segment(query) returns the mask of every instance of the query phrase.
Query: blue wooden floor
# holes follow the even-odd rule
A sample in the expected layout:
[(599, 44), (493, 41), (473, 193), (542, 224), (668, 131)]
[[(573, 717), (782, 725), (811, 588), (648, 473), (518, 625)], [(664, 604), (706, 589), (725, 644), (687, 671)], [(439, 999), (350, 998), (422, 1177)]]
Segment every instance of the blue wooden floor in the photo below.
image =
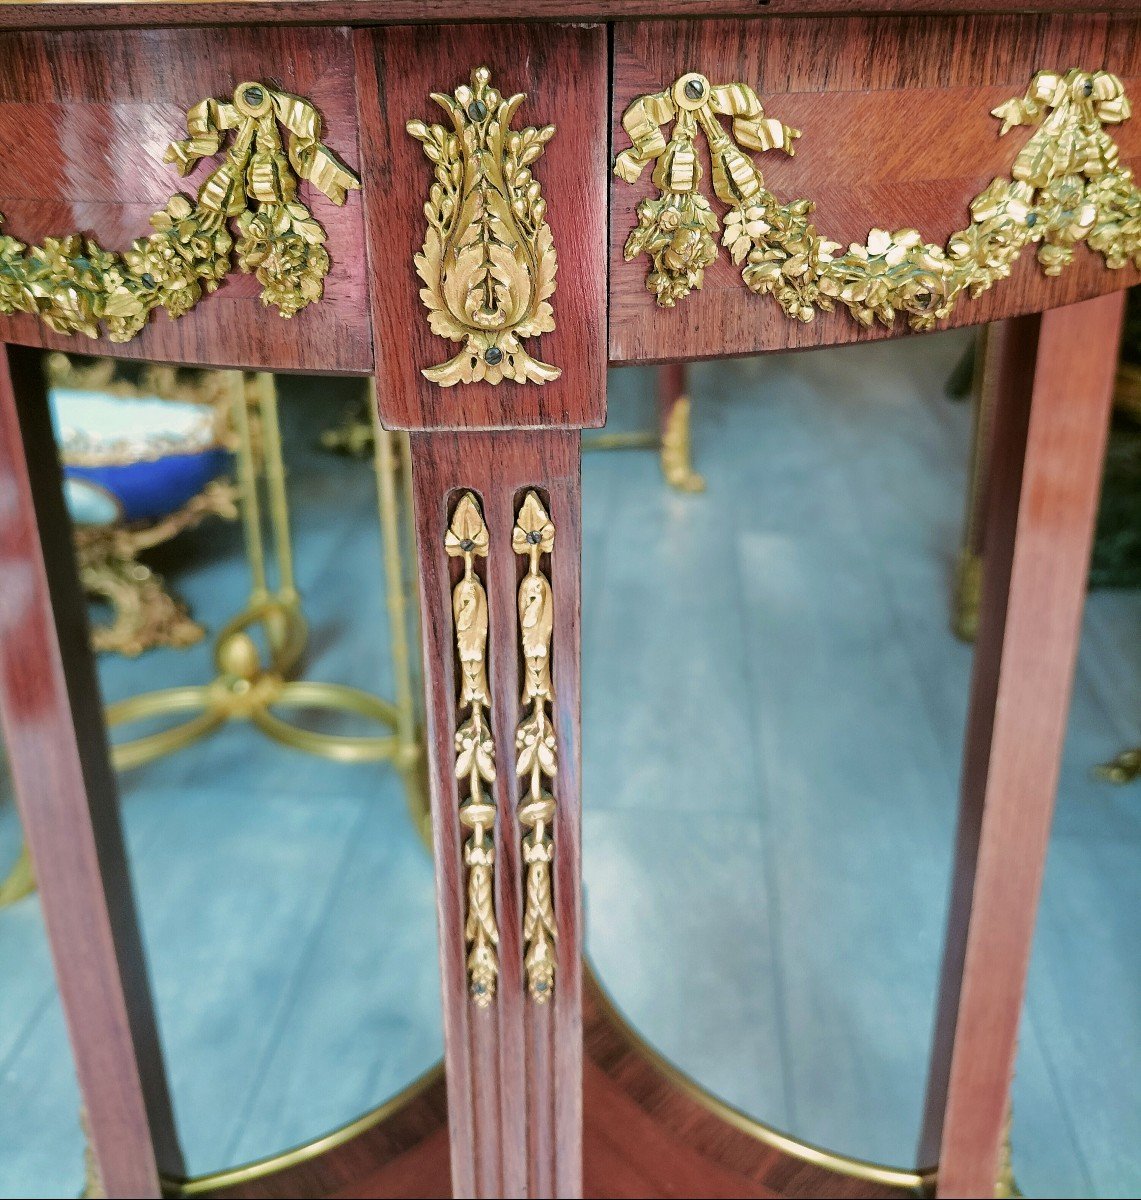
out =
[[(965, 340), (959, 335), (694, 368), (696, 453), (710, 489), (696, 498), (664, 490), (652, 454), (587, 454), (584, 464), (584, 829), (588, 950), (615, 1001), (659, 1049), (712, 1090), (765, 1121), (848, 1154), (909, 1166), (913, 1163), (942, 928), (971, 652), (947, 634), (947, 587), (961, 520), (969, 413), (940, 392)], [(236, 727), (187, 752), (125, 776), (122, 803), (180, 1128), (195, 1173), (270, 1152), (349, 1118), (406, 1084), (440, 1054), (431, 865), (406, 820), (400, 786), (383, 767), (338, 767), (279, 749)], [(1141, 1190), (1141, 946), (1138, 939), (1141, 790), (1092, 782), (1088, 767), (1141, 738), (1141, 594), (1097, 593), (1089, 601), (1015, 1085), (1014, 1155), (1019, 1184), (1028, 1195), (1128, 1196)], [(347, 401), (346, 384), (297, 380), (286, 385), (285, 409), (299, 577), (313, 631), (306, 676), (391, 691), (381, 604), (371, 601), (381, 578), (368, 469), (313, 453), (316, 430)], [(0, 912), (0, 1196), (76, 1194), (82, 1178), (78, 1102), (35, 900)], [(200, 616), (215, 626), (241, 603), (238, 532), (214, 529), (191, 538), (165, 568)], [(108, 698), (207, 673), (208, 648), (100, 663)], [(652, 375), (631, 369), (611, 374), (611, 425), (628, 429), (651, 420)], [(17, 833), (10, 804), (0, 804), (0, 864), (14, 855)]]

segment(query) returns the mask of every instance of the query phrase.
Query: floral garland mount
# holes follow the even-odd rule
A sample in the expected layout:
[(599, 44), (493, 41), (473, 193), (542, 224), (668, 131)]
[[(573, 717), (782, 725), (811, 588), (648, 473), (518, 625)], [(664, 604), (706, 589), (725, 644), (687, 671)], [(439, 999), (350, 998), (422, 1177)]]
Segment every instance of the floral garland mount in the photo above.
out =
[(194, 200), (179, 192), (149, 219), (153, 231), (122, 254), (103, 249), (92, 239), (77, 234), (45, 239), (41, 246), (28, 247), (10, 235), (0, 233), (0, 314), (31, 313), (56, 332), (128, 342), (142, 330), (154, 309), (163, 308), (173, 320), (190, 311), (232, 271), (235, 250), (239, 269), (259, 279), (262, 302), (287, 318), (321, 298), (330, 263), (324, 229), (298, 197), (298, 180), (306, 180), (338, 206), (360, 185), (358, 176), (321, 143), (321, 119), (311, 102), (256, 81), (238, 84), (231, 101), (203, 100), (187, 113), (187, 138), (170, 144), (164, 158), (186, 176), (201, 159), (216, 156), (228, 141), (223, 161), (205, 178)]

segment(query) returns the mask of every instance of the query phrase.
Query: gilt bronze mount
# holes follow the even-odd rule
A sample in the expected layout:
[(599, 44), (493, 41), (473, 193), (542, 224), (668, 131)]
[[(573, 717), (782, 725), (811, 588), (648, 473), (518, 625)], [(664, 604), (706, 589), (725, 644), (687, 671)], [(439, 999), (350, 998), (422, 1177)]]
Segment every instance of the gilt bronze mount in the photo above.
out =
[(757, 94), (743, 82), (716, 86), (697, 71), (681, 76), (670, 89), (635, 100), (622, 119), (633, 146), (618, 154), (613, 173), (632, 185), (651, 162), (657, 195), (638, 204), (638, 223), (624, 245), (627, 262), (645, 254), (651, 262), (646, 285), (662, 307), (671, 307), (702, 285), (705, 269), (717, 259), (718, 217), (700, 188), (701, 170), (695, 146), (699, 133), (708, 142), (714, 196), (728, 208), (720, 238), (751, 291), (774, 296), (788, 317), (807, 322), (841, 304), (862, 325), (892, 326), (901, 312), (914, 329), (928, 330), (949, 316), (963, 294), (975, 298), (1006, 277), (1025, 247), (1036, 244), (1038, 260), (1047, 276), (1062, 273), (1080, 241), (1101, 254), (1110, 270), (1141, 263), (1141, 194), (1105, 127), (1126, 121), (1131, 111), (1120, 79), (1107, 71), (1038, 71), (1024, 96), (1007, 101), (992, 111), (1002, 122), (1000, 136), (1018, 124), (1038, 127), (1014, 161), (1010, 178), (997, 178), (970, 202), (971, 223), (941, 246), (925, 242), (917, 229), (872, 229), (865, 244), (852, 243), (845, 252), (812, 224), (813, 200), (800, 198), (784, 205), (766, 186), (759, 167), (746, 151), (781, 150), (791, 156), (801, 132), (767, 116)]
[[(240, 271), (254, 274), (262, 286), (261, 300), (287, 318), (321, 298), (330, 263), (324, 230), (298, 195), (298, 180), (305, 180), (336, 204), (344, 204), (348, 190), (360, 187), (358, 176), (321, 143), (322, 121), (312, 103), (259, 82), (240, 82), (229, 101), (202, 100), (187, 113), (187, 138), (170, 143), (163, 158), (186, 176), (202, 158), (217, 156), (229, 137), (223, 161), (206, 178), (193, 201), (179, 192), (149, 219), (154, 232), (120, 255), (75, 232), (30, 248), (10, 235), (0, 235), (0, 314), (31, 313), (56, 332), (128, 342), (142, 330), (153, 310), (163, 307), (172, 319), (186, 314), (232, 271), (235, 251)], [(229, 222), (236, 218), (236, 241)], [(284, 146), (279, 125), (287, 132)]]
[(432, 97), (449, 115), (453, 130), (416, 120), (408, 122), (407, 131), (422, 144), (426, 156), (434, 165), (433, 180), (424, 210), (428, 225), (422, 251), (413, 260), (424, 286), (420, 292), (433, 334), (464, 344), (462, 350), (445, 363), (422, 370), (425, 377), (441, 386), (484, 381), (496, 385), (505, 379), (540, 384), (558, 379), (561, 369), (532, 357), (521, 340), (555, 330), (551, 297), (554, 293), (557, 262), (550, 226), (546, 223), (546, 202), (531, 167), (555, 133), (554, 125), (513, 130), (510, 125), (526, 95), (504, 96), (492, 86), (489, 69), (481, 66), (471, 73), (471, 85), (460, 85), (452, 96), (433, 92)]

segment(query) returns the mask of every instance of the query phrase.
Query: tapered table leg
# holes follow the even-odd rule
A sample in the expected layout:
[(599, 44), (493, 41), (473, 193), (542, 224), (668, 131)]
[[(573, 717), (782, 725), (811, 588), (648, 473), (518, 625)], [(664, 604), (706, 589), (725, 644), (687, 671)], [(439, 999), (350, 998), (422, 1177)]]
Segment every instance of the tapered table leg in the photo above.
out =
[(455, 1196), (581, 1196), (582, 1126), (579, 742), (580, 439), (578, 431), (536, 430), (528, 433), (413, 433), (411, 443), (421, 598), (431, 794), (444, 1008), (449, 1118)]
[(107, 754), (99, 692), (87, 643), (87, 626), (38, 355), (10, 347), (0, 359), (0, 708), (19, 809), (35, 865), (42, 906), (99, 1172), (105, 1192), (111, 1197), (158, 1197), (158, 1163), (175, 1174), (181, 1169), (118, 816), (116, 789)]
[(993, 1196), (1038, 898), (1041, 885), (1077, 650), (1121, 323), (1123, 292), (1003, 324), (996, 338), (997, 390), (984, 540), (986, 549), (982, 602), (965, 749), (961, 808), (921, 1161), (939, 1160), (938, 1195), (952, 1197)]

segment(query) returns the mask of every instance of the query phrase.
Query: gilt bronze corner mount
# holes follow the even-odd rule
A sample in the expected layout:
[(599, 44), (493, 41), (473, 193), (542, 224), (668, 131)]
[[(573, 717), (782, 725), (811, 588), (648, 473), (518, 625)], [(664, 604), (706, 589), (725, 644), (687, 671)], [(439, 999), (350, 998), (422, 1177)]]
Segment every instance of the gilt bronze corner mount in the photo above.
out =
[(463, 573), (452, 591), (455, 648), (459, 669), (457, 709), (468, 709), (468, 716), (457, 725), (454, 737), (456, 756), (454, 772), (462, 790), (458, 820), (469, 833), (462, 849), (467, 878), (464, 938), (468, 950), (467, 961), (469, 993), (476, 1006), (486, 1009), (495, 997), (499, 973), (498, 949), (499, 937), (494, 904), (495, 829), (496, 799), (484, 789), (495, 782), (495, 750), (490, 718), (491, 693), (487, 670), (488, 608), (486, 591), (475, 569), (475, 559), (488, 556), (489, 533), (477, 500), (472, 492), (463, 492), (456, 506), (444, 540), (447, 555), (462, 559)]
[(504, 96), (492, 86), (489, 69), (481, 66), (472, 71), (470, 85), (460, 85), (453, 94), (432, 93), (432, 98), (449, 115), (451, 127), (409, 120), (406, 130), (422, 144), (425, 155), (435, 167), (425, 211), (427, 228), (422, 251), (415, 256), (416, 271), (425, 285), (420, 292), (433, 334), (464, 345), (448, 362), (422, 370), (425, 377), (443, 387), (480, 381), (546, 384), (560, 377), (561, 370), (530, 355), (521, 340), (553, 331), (556, 324), (550, 298), (554, 294), (557, 260), (541, 187), (531, 168), (556, 132), (554, 125), (513, 130), (510, 125), (526, 95)]

